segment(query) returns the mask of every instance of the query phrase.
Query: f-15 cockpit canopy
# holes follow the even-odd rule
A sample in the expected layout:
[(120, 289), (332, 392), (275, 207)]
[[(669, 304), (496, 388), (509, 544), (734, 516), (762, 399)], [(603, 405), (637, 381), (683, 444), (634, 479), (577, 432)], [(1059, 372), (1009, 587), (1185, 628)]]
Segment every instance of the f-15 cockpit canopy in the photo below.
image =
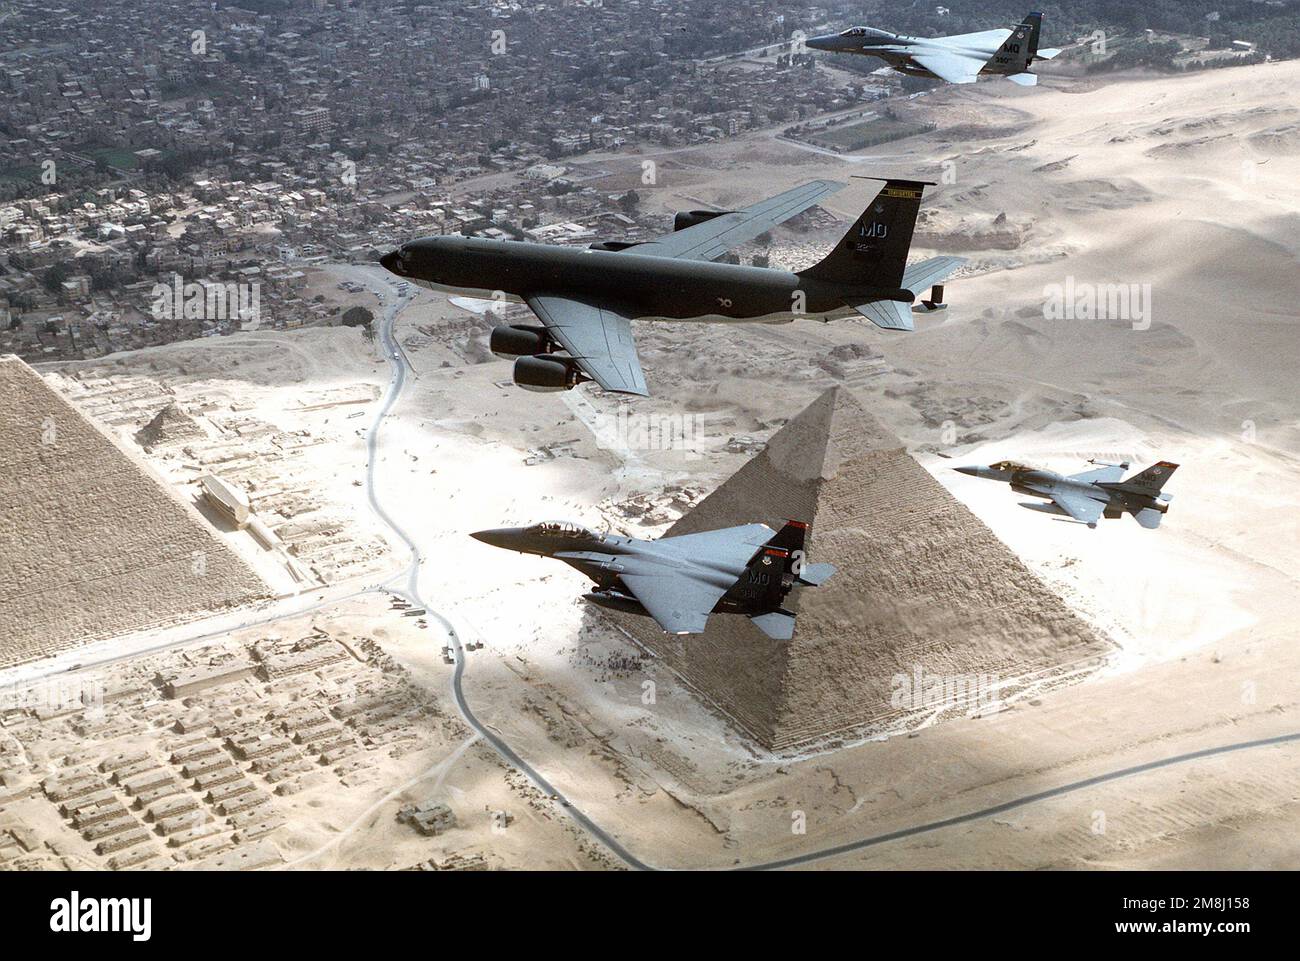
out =
[(553, 538), (580, 539), (600, 539), (599, 535), (576, 523), (569, 521), (545, 521), (531, 526), (528, 530), (529, 534)]
[(858, 26), (860, 27), (854, 27), (844, 30), (838, 35), (846, 38), (859, 37), (867, 36), (867, 28)]

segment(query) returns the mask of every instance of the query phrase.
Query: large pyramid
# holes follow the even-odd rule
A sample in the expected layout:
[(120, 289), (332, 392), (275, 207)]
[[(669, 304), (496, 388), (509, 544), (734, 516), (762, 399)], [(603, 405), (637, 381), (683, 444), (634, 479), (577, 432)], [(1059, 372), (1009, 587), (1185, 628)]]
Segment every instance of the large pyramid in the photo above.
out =
[(741, 616), (714, 616), (703, 635), (681, 638), (664, 635), (648, 618), (620, 617), (620, 624), (765, 747), (779, 749), (903, 717), (915, 707), (890, 703), (900, 676), (1039, 678), (1107, 652), (1111, 647), (1056, 597), (972, 514), (907, 454), (900, 440), (884, 428), (843, 388), (830, 389), (776, 433), (762, 451), (670, 529), (669, 536), (762, 520), (777, 529), (787, 517), (812, 523), (808, 559), (835, 563), (839, 572), (823, 587), (792, 592), (787, 604), (800, 615), (792, 641), (773, 641)]
[(270, 589), (209, 527), (196, 510), (174, 498), (156, 478), (128, 457), (112, 439), (16, 356), (0, 356), (0, 525), (0, 669), (97, 640), (191, 620), (269, 597)]

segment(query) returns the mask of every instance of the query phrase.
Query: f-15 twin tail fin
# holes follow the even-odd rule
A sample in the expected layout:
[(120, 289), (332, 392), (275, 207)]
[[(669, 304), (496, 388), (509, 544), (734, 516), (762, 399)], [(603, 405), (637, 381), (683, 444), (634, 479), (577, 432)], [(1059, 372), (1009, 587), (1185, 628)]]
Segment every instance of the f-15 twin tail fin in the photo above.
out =
[(834, 564), (807, 564), (804, 559), (808, 524), (797, 521), (789, 521), (754, 555), (744, 576), (752, 586), (761, 586), (762, 593), (757, 602), (757, 612), (750, 615), (751, 621), (772, 639), (787, 640), (793, 636), (795, 614), (782, 606), (791, 589), (796, 586), (818, 586), (826, 582), (835, 572)]

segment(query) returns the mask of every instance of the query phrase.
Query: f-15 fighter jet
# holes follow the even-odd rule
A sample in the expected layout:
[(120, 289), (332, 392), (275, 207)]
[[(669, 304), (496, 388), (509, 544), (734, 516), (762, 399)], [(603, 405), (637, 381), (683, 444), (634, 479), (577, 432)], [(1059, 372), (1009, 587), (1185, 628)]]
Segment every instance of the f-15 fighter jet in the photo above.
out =
[(1049, 470), (1032, 468), (1010, 461), (1002, 461), (989, 466), (968, 466), (954, 468), (959, 472), (973, 476), (1007, 482), (1015, 492), (1048, 499), (1050, 504), (1021, 503), (1026, 508), (1049, 513), (1066, 515), (1095, 529), (1100, 518), (1116, 518), (1130, 512), (1140, 525), (1149, 529), (1157, 529), (1173, 495), (1161, 492), (1163, 486), (1179, 465), (1163, 460), (1126, 480), (1122, 477), (1130, 466), (1128, 462), (1114, 464), (1091, 460), (1098, 468), (1075, 475), (1065, 476)]
[(875, 28), (856, 26), (837, 34), (830, 34), (806, 39), (806, 46), (815, 50), (849, 53), (878, 57), (898, 72), (939, 79), (955, 84), (974, 83), (980, 75), (1001, 75), (1022, 86), (1036, 86), (1037, 76), (1028, 70), (1034, 62), (1053, 58), (1060, 53), (1059, 49), (1039, 49), (1038, 44), (1042, 18), (1042, 13), (1032, 12), (1014, 29), (1002, 28), (969, 34), (932, 38), (906, 36)]
[(470, 536), (493, 546), (560, 559), (589, 577), (597, 587), (583, 598), (601, 607), (652, 617), (667, 634), (701, 634), (711, 613), (742, 613), (773, 639), (791, 639), (796, 616), (781, 605), (795, 586), (817, 586), (826, 582), (836, 570), (832, 564), (809, 564), (804, 561), (806, 524), (790, 521), (778, 533), (760, 523), (650, 540), (598, 533), (571, 522), (543, 522), (530, 527), (484, 530)]
[(924, 310), (942, 309), (943, 281), (965, 260), (944, 255), (909, 266), (906, 260), (925, 183), (890, 179), (840, 242), (822, 261), (800, 272), (711, 262), (807, 208), (844, 185), (829, 181), (814, 181), (739, 211), (693, 211), (677, 214), (674, 233), (641, 243), (601, 242), (584, 248), (444, 235), (411, 241), (380, 258), (384, 268), (421, 286), (475, 296), (522, 300), (533, 310), (541, 325), (499, 325), (491, 331), (490, 348), (499, 355), (514, 356), (514, 383), (533, 391), (563, 391), (590, 379), (606, 390), (641, 395), (649, 394), (632, 337), (632, 320), (777, 323), (804, 317), (830, 319), (858, 314), (887, 330), (913, 330), (912, 302), (929, 287), (933, 296), (921, 302)]

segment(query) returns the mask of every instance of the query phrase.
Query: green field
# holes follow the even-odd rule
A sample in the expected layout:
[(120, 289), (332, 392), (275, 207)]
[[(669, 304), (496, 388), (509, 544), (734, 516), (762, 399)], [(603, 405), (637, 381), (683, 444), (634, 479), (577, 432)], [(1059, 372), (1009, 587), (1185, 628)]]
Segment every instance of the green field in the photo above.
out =
[(39, 181), (41, 170), (37, 165), (26, 165), (0, 168), (0, 182), (7, 182), (26, 183)]
[(84, 151), (86, 155), (97, 161), (102, 161), (111, 166), (126, 170), (134, 170), (138, 165), (138, 160), (131, 151), (114, 148), (92, 148)]
[(853, 151), (901, 139), (934, 129), (933, 125), (877, 118), (859, 123), (828, 128), (807, 139), (817, 144), (844, 151)]

